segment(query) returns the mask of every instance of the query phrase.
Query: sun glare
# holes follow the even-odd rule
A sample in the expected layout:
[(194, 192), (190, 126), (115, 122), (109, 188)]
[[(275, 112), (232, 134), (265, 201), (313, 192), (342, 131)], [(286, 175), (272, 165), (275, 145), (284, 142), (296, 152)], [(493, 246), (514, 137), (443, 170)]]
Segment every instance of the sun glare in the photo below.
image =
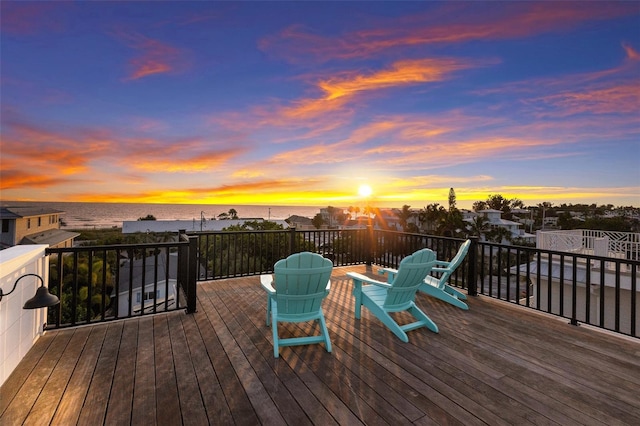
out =
[(363, 184), (362, 186), (361, 184), (358, 190), (358, 194), (362, 197), (369, 197), (372, 193), (373, 192), (371, 187), (369, 185)]

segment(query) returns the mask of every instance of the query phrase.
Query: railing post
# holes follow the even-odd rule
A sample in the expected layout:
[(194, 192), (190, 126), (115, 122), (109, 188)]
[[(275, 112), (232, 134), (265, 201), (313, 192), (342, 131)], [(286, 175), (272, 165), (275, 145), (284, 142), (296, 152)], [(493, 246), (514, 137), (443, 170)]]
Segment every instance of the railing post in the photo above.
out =
[(188, 236), (189, 243), (188, 258), (187, 294), (187, 304), (186, 313), (196, 313), (197, 288), (198, 266), (198, 258), (197, 254), (198, 240), (198, 236)]
[(373, 262), (373, 255), (375, 243), (373, 229), (372, 225), (367, 225), (367, 229), (366, 248), (365, 246), (366, 254), (366, 265), (370, 266)]
[(292, 227), (288, 229), (290, 229), (289, 240), (289, 255), (295, 253), (296, 253), (296, 227)]
[(478, 237), (474, 236), (469, 238), (471, 241), (467, 257), (468, 265), (468, 273), (467, 277), (468, 287), (468, 294), (471, 296), (477, 296), (477, 282), (478, 278), (477, 273), (477, 267)]

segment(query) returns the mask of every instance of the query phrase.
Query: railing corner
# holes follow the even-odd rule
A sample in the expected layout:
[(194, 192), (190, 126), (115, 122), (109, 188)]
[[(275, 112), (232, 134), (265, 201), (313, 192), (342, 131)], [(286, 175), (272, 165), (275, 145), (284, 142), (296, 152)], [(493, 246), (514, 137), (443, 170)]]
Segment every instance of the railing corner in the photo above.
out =
[(478, 244), (479, 238), (476, 236), (469, 237), (471, 242), (468, 253), (468, 273), (467, 277), (468, 287), (468, 294), (471, 296), (478, 296), (477, 287), (477, 278), (478, 280), (477, 271), (477, 254), (479, 245)]

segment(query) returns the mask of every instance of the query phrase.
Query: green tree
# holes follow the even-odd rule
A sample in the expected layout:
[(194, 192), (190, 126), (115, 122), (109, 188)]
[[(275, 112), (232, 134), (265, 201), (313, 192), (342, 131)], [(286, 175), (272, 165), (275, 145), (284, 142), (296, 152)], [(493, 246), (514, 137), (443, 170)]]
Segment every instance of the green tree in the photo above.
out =
[(325, 222), (321, 214), (319, 213), (317, 213), (312, 220), (312, 222), (313, 226), (317, 229), (319, 229), (323, 226)]
[(258, 230), (262, 231), (267, 230), (282, 230), (284, 229), (283, 225), (277, 223), (272, 221), (264, 220), (250, 220), (243, 223), (228, 226), (222, 229), (222, 231), (230, 231), (234, 232), (252, 230)]
[(347, 210), (348, 210), (351, 220), (357, 218), (358, 214), (360, 211), (360, 207), (349, 206)]
[(411, 211), (410, 206), (408, 205), (403, 205), (402, 209), (397, 213), (398, 218), (401, 226), (404, 231), (408, 230), (407, 229), (408, 224), (408, 220), (413, 217), (414, 217), (415, 213)]
[(462, 219), (462, 215), (458, 209), (454, 209), (445, 215), (440, 227), (437, 231), (439, 235), (451, 237), (456, 237), (460, 231), (466, 228), (466, 227)]
[(456, 209), (456, 196), (454, 188), (450, 188), (448, 198), (449, 208), (450, 213), (451, 211)]
[[(61, 303), (57, 308), (49, 310), (49, 322), (56, 322), (55, 314), (61, 309), (61, 323), (65, 324), (85, 322), (101, 316), (103, 312), (109, 309), (111, 302), (110, 295), (114, 287), (112, 272), (117, 266), (117, 260), (112, 254), (107, 260), (107, 265), (101, 260), (94, 260), (90, 265), (86, 253), (83, 253), (75, 259), (74, 256), (54, 257), (50, 260), (50, 271), (49, 286), (54, 294), (59, 296)], [(62, 272), (62, 283), (58, 280)], [(62, 258), (62, 264), (57, 263)], [(103, 287), (105, 292), (103, 297)]]
[(477, 212), (488, 209), (487, 204), (485, 201), (477, 201), (473, 203), (472, 208), (474, 212)]
[(480, 201), (474, 202), (472, 209), (477, 212), (487, 209), (498, 210), (502, 212), (502, 218), (511, 220), (512, 216), (511, 210), (515, 208), (521, 208), (525, 206), (522, 201), (516, 198), (508, 199), (499, 194), (493, 194), (488, 197), (486, 201)]
[(440, 229), (445, 221), (446, 216), (447, 212), (444, 207), (437, 203), (433, 203), (426, 206), (418, 213), (418, 217), (421, 224), (423, 230), (428, 233), (435, 232)]
[(496, 227), (485, 233), (487, 240), (497, 243), (507, 242), (507, 243), (511, 242), (512, 236), (511, 232), (507, 229), (503, 227)]
[(474, 236), (480, 237), (484, 235), (489, 229), (489, 225), (485, 216), (479, 215), (474, 217), (472, 221), (468, 226), (469, 232)]

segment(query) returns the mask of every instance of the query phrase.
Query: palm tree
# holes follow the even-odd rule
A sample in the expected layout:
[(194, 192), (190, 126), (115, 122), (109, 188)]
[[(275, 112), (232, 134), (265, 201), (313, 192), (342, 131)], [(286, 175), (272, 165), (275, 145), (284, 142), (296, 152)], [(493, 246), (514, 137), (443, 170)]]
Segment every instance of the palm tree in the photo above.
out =
[(481, 215), (477, 215), (479, 216), (474, 217), (472, 221), (468, 226), (468, 228), (472, 235), (479, 237), (483, 236), (485, 232), (489, 230), (489, 226), (486, 217)]
[(508, 229), (501, 227), (495, 227), (490, 231), (486, 233), (488, 240), (495, 242), (499, 244), (503, 243), (503, 241), (510, 242), (512, 238), (512, 234)]
[(399, 222), (402, 227), (402, 229), (406, 231), (408, 222), (409, 219), (415, 215), (410, 209), (410, 205), (403, 205), (402, 209), (401, 211), (397, 213), (398, 219), (399, 217)]
[(359, 207), (349, 206), (347, 210), (348, 210), (350, 219), (354, 219), (357, 218), (358, 213), (360, 212), (360, 208)]
[(439, 205), (439, 203), (432, 203), (421, 210), (418, 214), (419, 220), (425, 232), (432, 232), (440, 229), (445, 221), (446, 215), (447, 217), (447, 212), (443, 206)]

